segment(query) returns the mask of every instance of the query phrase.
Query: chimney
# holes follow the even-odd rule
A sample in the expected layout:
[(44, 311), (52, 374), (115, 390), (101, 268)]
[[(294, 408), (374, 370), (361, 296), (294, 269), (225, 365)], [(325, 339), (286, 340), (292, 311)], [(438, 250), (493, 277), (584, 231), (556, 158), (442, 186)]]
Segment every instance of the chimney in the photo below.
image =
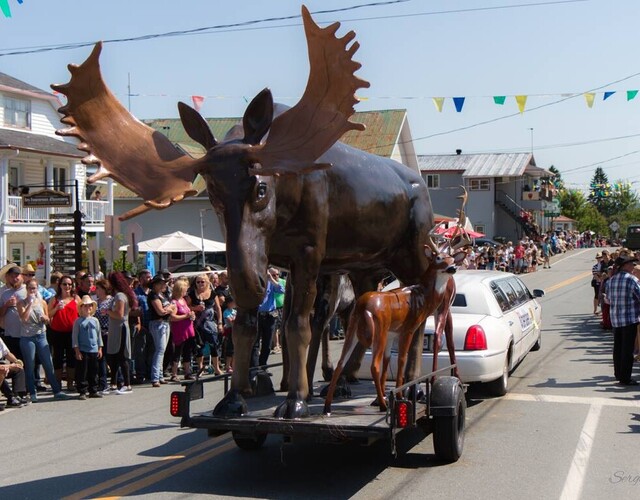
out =
[(456, 149), (456, 153), (457, 155), (461, 155), (462, 151), (461, 149)]

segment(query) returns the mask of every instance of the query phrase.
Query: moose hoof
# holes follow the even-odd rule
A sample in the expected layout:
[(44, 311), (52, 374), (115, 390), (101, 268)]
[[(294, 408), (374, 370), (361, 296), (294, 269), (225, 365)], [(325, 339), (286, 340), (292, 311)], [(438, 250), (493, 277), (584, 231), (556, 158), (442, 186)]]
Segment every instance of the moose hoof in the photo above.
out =
[(277, 407), (274, 413), (275, 418), (292, 420), (290, 419), (297, 419), (309, 417), (310, 415), (309, 409), (307, 403), (302, 399), (287, 399)]
[(222, 400), (218, 403), (213, 411), (213, 416), (222, 418), (235, 417), (241, 416), (247, 413), (248, 411), (247, 405), (242, 395), (236, 390), (229, 390)]

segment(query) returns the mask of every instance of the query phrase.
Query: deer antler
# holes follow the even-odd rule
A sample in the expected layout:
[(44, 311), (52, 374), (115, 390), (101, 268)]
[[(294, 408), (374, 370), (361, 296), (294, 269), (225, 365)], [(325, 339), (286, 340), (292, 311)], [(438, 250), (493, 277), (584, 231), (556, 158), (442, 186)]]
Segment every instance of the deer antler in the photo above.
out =
[(53, 89), (67, 96), (68, 103), (58, 110), (64, 115), (61, 121), (71, 127), (56, 131), (57, 135), (77, 137), (82, 141), (77, 148), (89, 154), (81, 162), (100, 165), (98, 172), (89, 178), (89, 183), (109, 176), (144, 199), (146, 203), (119, 217), (123, 220), (153, 208), (161, 209), (196, 193), (192, 186), (196, 161), (179, 152), (165, 136), (140, 122), (124, 108), (106, 86), (100, 73), (99, 56), (103, 45), (99, 41), (85, 62), (80, 65), (68, 65), (72, 79), (66, 84), (50, 85)]
[(460, 186), (464, 193), (456, 198), (463, 200), (462, 201), (461, 207), (458, 211), (458, 221), (455, 229), (450, 239), (450, 253), (455, 250), (471, 244), (471, 240), (465, 229), (466, 221), (466, 216), (464, 210), (466, 204), (468, 200), (468, 194), (466, 189), (464, 186)]
[(364, 124), (350, 122), (349, 119), (355, 111), (353, 107), (357, 102), (355, 95), (356, 89), (369, 87), (369, 83), (353, 75), (362, 66), (351, 59), (359, 47), (358, 41), (348, 46), (355, 36), (353, 31), (338, 39), (335, 35), (341, 23), (335, 23), (325, 28), (321, 28), (315, 23), (306, 7), (302, 5), (302, 15), (307, 40), (310, 66), (310, 73), (305, 91), (301, 99), (295, 106), (273, 120), (266, 144), (252, 146), (252, 158), (261, 165), (255, 172), (261, 175), (298, 174), (305, 171), (321, 168), (328, 168), (327, 164), (314, 165), (314, 161), (330, 148), (348, 130), (364, 130)]

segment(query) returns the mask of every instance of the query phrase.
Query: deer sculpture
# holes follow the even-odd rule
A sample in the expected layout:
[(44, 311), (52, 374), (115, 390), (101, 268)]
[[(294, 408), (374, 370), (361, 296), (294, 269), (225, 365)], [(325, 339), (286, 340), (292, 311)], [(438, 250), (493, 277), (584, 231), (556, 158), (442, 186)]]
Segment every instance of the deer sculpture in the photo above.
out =
[[(208, 151), (204, 157), (195, 160), (176, 148), (165, 136), (135, 119), (107, 88), (100, 72), (99, 57), (102, 47), (99, 42), (82, 65), (69, 65), (71, 81), (51, 88), (67, 96), (67, 104), (59, 109), (68, 128), (56, 133), (81, 139), (78, 148), (88, 153), (82, 162), (100, 166), (89, 182), (109, 176), (144, 199), (144, 204), (122, 215), (122, 220), (151, 209), (163, 209), (195, 193), (192, 183), (198, 172), (205, 179), (210, 202), (224, 222), (230, 283), (238, 306), (234, 328), (235, 360), (230, 389), (212, 413), (221, 418), (247, 413), (245, 397), (252, 394), (249, 378), (250, 352), (255, 339), (257, 309), (265, 294), (267, 265), (275, 265), (290, 270), (291, 305), (285, 327), (289, 368), (287, 398), (275, 409), (275, 417), (289, 419), (309, 416), (306, 360), (310, 337), (310, 315), (316, 295), (316, 279), (323, 274), (349, 273), (356, 295), (374, 288), (383, 273), (392, 272), (405, 284), (417, 283), (430, 264), (423, 251), (433, 219), (429, 193), (420, 175), (403, 164), (352, 148), (336, 141), (348, 130), (364, 130), (363, 124), (351, 122), (356, 90), (370, 84), (354, 75), (361, 65), (352, 59), (359, 46), (352, 31), (337, 38), (338, 22), (321, 29), (303, 5), (302, 16), (307, 41), (310, 67), (306, 89), (298, 103), (275, 118), (272, 93), (266, 88), (249, 103), (242, 120), (242, 136), (218, 142), (199, 113), (182, 102), (177, 105), (185, 132)], [(407, 370), (418, 372), (422, 337), (414, 342)], [(256, 78), (247, 59), (247, 75)]]
[[(451, 367), (454, 366), (453, 375), (459, 378), (459, 371), (456, 365), (455, 348), (453, 338), (453, 326), (451, 310), (456, 294), (456, 286), (454, 278), (450, 277), (443, 291), (440, 304), (434, 314), (434, 338), (432, 371), (435, 372), (438, 368), (438, 357), (441, 347), (442, 334), (444, 333), (446, 340)], [(468, 193), (462, 185), (463, 194), (458, 197), (462, 202), (458, 214), (458, 221), (450, 238), (439, 247), (440, 252), (447, 252), (454, 257), (458, 266), (466, 256), (465, 248), (472, 243), (465, 229), (466, 219), (465, 208), (468, 198)], [(430, 236), (435, 239), (437, 235), (437, 227), (430, 231)]]
[(358, 299), (346, 333), (342, 353), (335, 370), (325, 398), (324, 414), (330, 414), (334, 391), (347, 360), (358, 343), (372, 350), (371, 374), (376, 388), (377, 400), (381, 411), (386, 411), (387, 405), (384, 396), (384, 392), (393, 338), (398, 337), (398, 355), (396, 388), (404, 384), (404, 373), (410, 345), (417, 330), (421, 327), (428, 316), (434, 313), (440, 305), (450, 277), (456, 270), (454, 257), (440, 252), (432, 239), (423, 251), (431, 263), (419, 284), (383, 292), (367, 292)]

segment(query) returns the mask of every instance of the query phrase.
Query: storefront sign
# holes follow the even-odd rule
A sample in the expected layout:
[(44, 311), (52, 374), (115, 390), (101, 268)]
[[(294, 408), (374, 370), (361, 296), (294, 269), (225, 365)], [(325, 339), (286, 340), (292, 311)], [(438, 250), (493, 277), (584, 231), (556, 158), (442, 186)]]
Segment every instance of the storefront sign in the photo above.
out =
[(64, 192), (50, 189), (44, 189), (30, 194), (26, 194), (22, 196), (23, 207), (71, 207), (71, 194), (65, 193)]

